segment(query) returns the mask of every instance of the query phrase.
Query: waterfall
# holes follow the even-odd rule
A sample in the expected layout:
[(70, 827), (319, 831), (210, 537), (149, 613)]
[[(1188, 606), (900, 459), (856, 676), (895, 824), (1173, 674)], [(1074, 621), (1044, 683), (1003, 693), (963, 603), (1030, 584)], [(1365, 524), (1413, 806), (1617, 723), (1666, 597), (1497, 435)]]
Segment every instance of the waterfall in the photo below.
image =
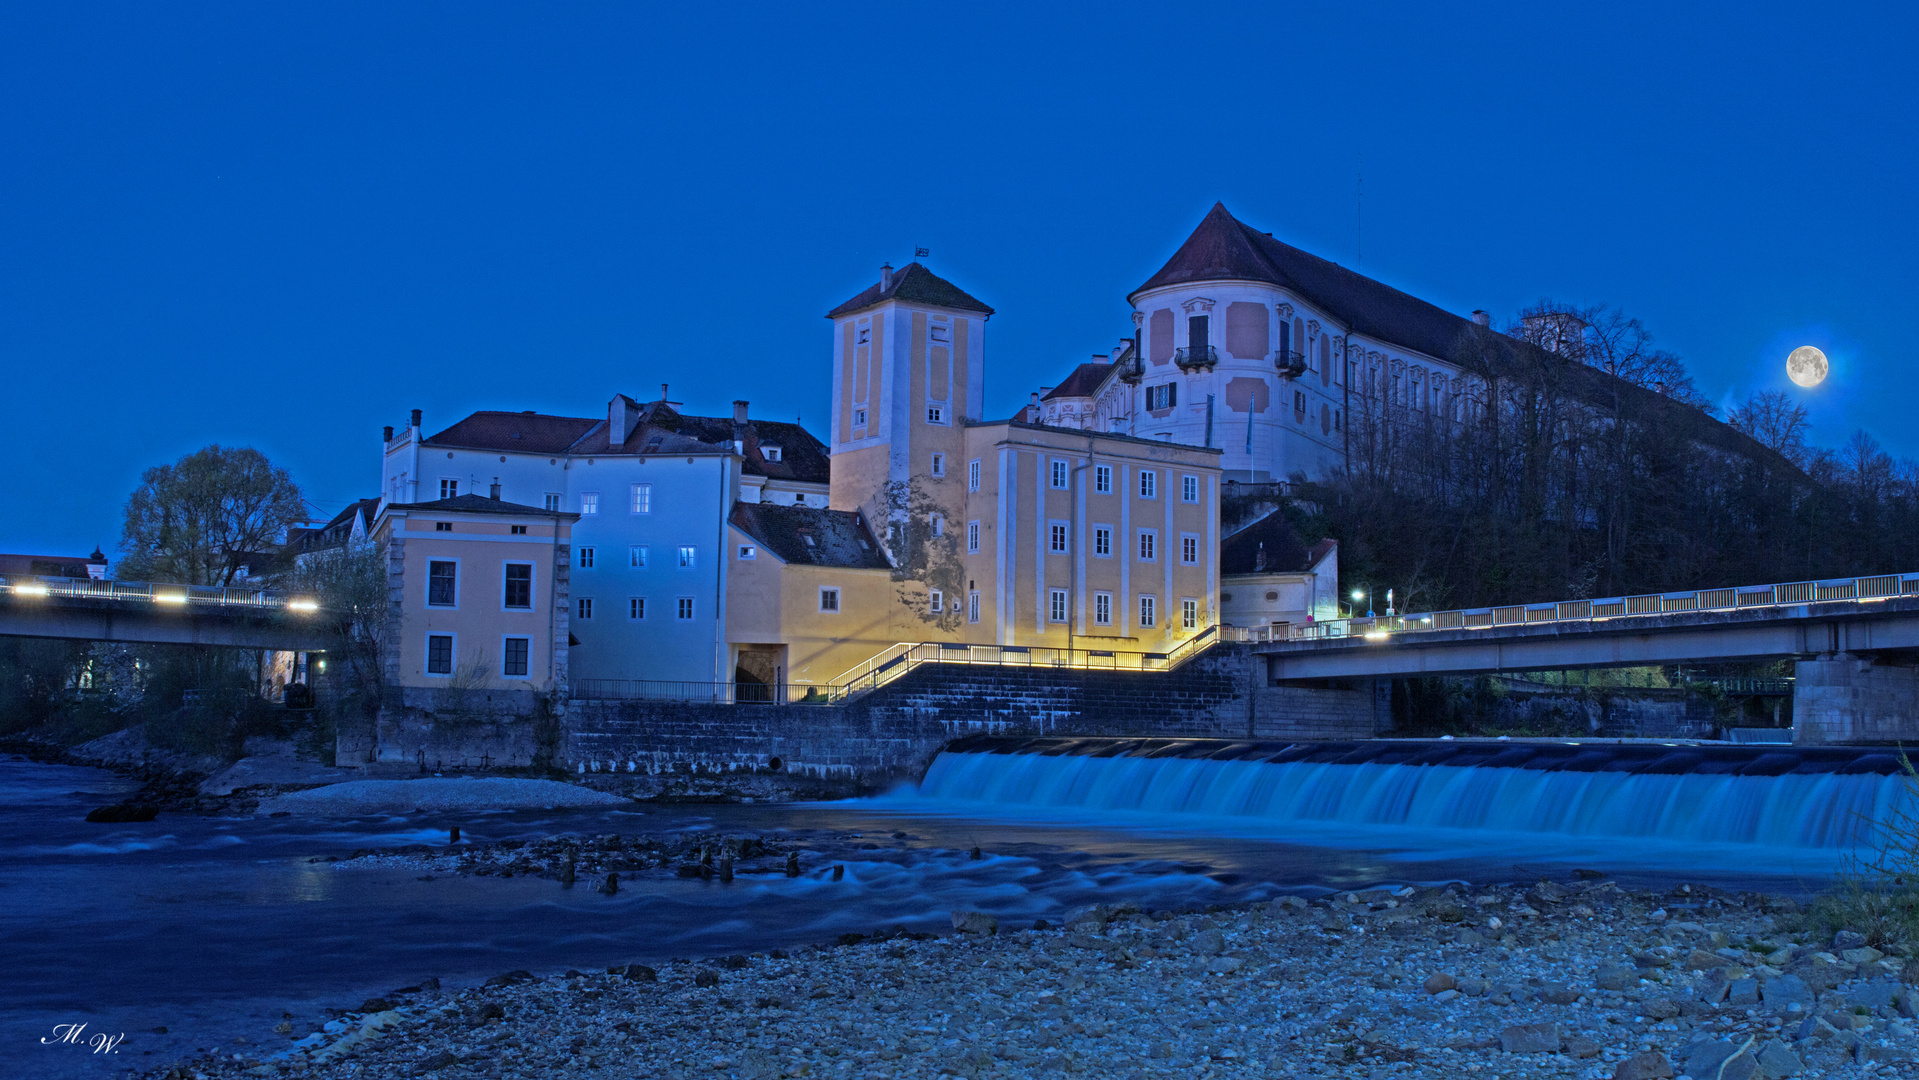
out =
[(1234, 819), (1278, 826), (1335, 825), (1463, 830), (1616, 840), (1644, 839), (1802, 849), (1842, 849), (1874, 841), (1874, 830), (1910, 795), (1901, 775), (1837, 770), (1740, 775), (1730, 771), (1585, 771), (1480, 765), (1351, 763), (1142, 756), (947, 751), (936, 758), (919, 787), (922, 799), (1087, 813), (1138, 812), (1173, 823), (1175, 815)]

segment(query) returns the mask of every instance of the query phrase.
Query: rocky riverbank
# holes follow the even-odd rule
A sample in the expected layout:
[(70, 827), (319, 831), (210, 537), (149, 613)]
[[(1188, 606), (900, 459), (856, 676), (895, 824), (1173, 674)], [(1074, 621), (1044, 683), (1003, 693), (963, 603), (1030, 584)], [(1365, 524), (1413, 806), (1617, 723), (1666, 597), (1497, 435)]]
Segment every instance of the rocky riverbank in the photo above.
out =
[(731, 837), (716, 833), (680, 833), (657, 835), (604, 834), (590, 837), (562, 836), (527, 842), (515, 841), (467, 845), (454, 834), (446, 848), (436, 848), (421, 844), (389, 849), (364, 849), (345, 859), (331, 859), (344, 867), (404, 865), (433, 875), (454, 874), (507, 877), (533, 876), (571, 884), (579, 881), (605, 892), (617, 892), (620, 875), (664, 872), (687, 878), (731, 880), (737, 875), (799, 875), (801, 853), (808, 846), (789, 837)]
[(1688, 887), (1655, 896), (1587, 878), (1514, 887), (1372, 890), (1193, 913), (1103, 907), (1074, 914), (1064, 927), (1002, 927), (987, 913), (955, 913), (953, 935), (882, 933), (766, 954), (676, 961), (652, 968), (609, 956), (606, 970), (504, 974), (472, 988), (409, 987), (340, 1014), (316, 1030), (283, 1024), (284, 1047), (250, 1047), (145, 1073), (147, 1077), (578, 1077), (846, 1077), (1207, 1076), (1744, 1078), (1919, 1075), (1914, 1019), (1919, 962), (1870, 948), (1854, 934), (1819, 940), (1797, 930), (1795, 901)]

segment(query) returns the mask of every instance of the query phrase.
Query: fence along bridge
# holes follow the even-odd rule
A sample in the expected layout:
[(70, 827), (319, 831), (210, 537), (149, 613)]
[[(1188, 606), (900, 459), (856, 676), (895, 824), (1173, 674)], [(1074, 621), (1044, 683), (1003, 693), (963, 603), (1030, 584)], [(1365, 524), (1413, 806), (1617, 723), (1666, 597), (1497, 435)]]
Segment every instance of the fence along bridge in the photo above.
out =
[(285, 651), (323, 651), (327, 645), (318, 625), (319, 605), (311, 599), (246, 589), (116, 581), (0, 575), (0, 636), (7, 636), (141, 644), (205, 645)]
[(1796, 742), (1890, 741), (1919, 738), (1919, 574), (1895, 574), (1329, 621), (1296, 627), (1287, 634), (1255, 645), (1276, 683), (1554, 670), (1699, 662), (1783, 659), (1796, 661), (1792, 685)]

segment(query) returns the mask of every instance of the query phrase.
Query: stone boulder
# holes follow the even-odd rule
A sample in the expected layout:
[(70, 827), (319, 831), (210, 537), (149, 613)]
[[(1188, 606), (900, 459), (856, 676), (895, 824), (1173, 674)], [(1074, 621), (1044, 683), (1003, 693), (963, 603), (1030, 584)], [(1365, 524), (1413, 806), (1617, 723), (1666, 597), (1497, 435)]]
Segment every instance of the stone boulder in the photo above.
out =
[(1613, 1080), (1669, 1080), (1676, 1075), (1671, 1063), (1665, 1054), (1657, 1051), (1646, 1051), (1627, 1058), (1619, 1064), (1613, 1075)]
[(976, 911), (953, 911), (950, 916), (953, 928), (960, 933), (992, 936), (997, 934), (998, 926), (997, 919), (989, 914)]
[(1515, 1054), (1555, 1053), (1560, 1049), (1562, 1039), (1557, 1023), (1549, 1021), (1509, 1026), (1501, 1031), (1500, 1044), (1503, 1052)]

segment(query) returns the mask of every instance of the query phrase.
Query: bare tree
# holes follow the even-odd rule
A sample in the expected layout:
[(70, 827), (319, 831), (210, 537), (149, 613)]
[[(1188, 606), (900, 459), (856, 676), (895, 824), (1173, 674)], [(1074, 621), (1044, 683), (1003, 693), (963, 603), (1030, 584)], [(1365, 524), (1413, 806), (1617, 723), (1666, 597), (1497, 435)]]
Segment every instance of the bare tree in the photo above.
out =
[(1752, 395), (1726, 417), (1729, 424), (1797, 464), (1804, 465), (1808, 458), (1806, 436), (1810, 428), (1808, 412), (1804, 406), (1791, 400), (1787, 394), (1779, 391), (1761, 391)]
[(1698, 390), (1680, 357), (1672, 352), (1654, 347), (1654, 338), (1641, 321), (1605, 304), (1583, 307), (1544, 298), (1521, 312), (1518, 320), (1508, 329), (1508, 334), (1599, 369), (1710, 414), (1716, 407)]

